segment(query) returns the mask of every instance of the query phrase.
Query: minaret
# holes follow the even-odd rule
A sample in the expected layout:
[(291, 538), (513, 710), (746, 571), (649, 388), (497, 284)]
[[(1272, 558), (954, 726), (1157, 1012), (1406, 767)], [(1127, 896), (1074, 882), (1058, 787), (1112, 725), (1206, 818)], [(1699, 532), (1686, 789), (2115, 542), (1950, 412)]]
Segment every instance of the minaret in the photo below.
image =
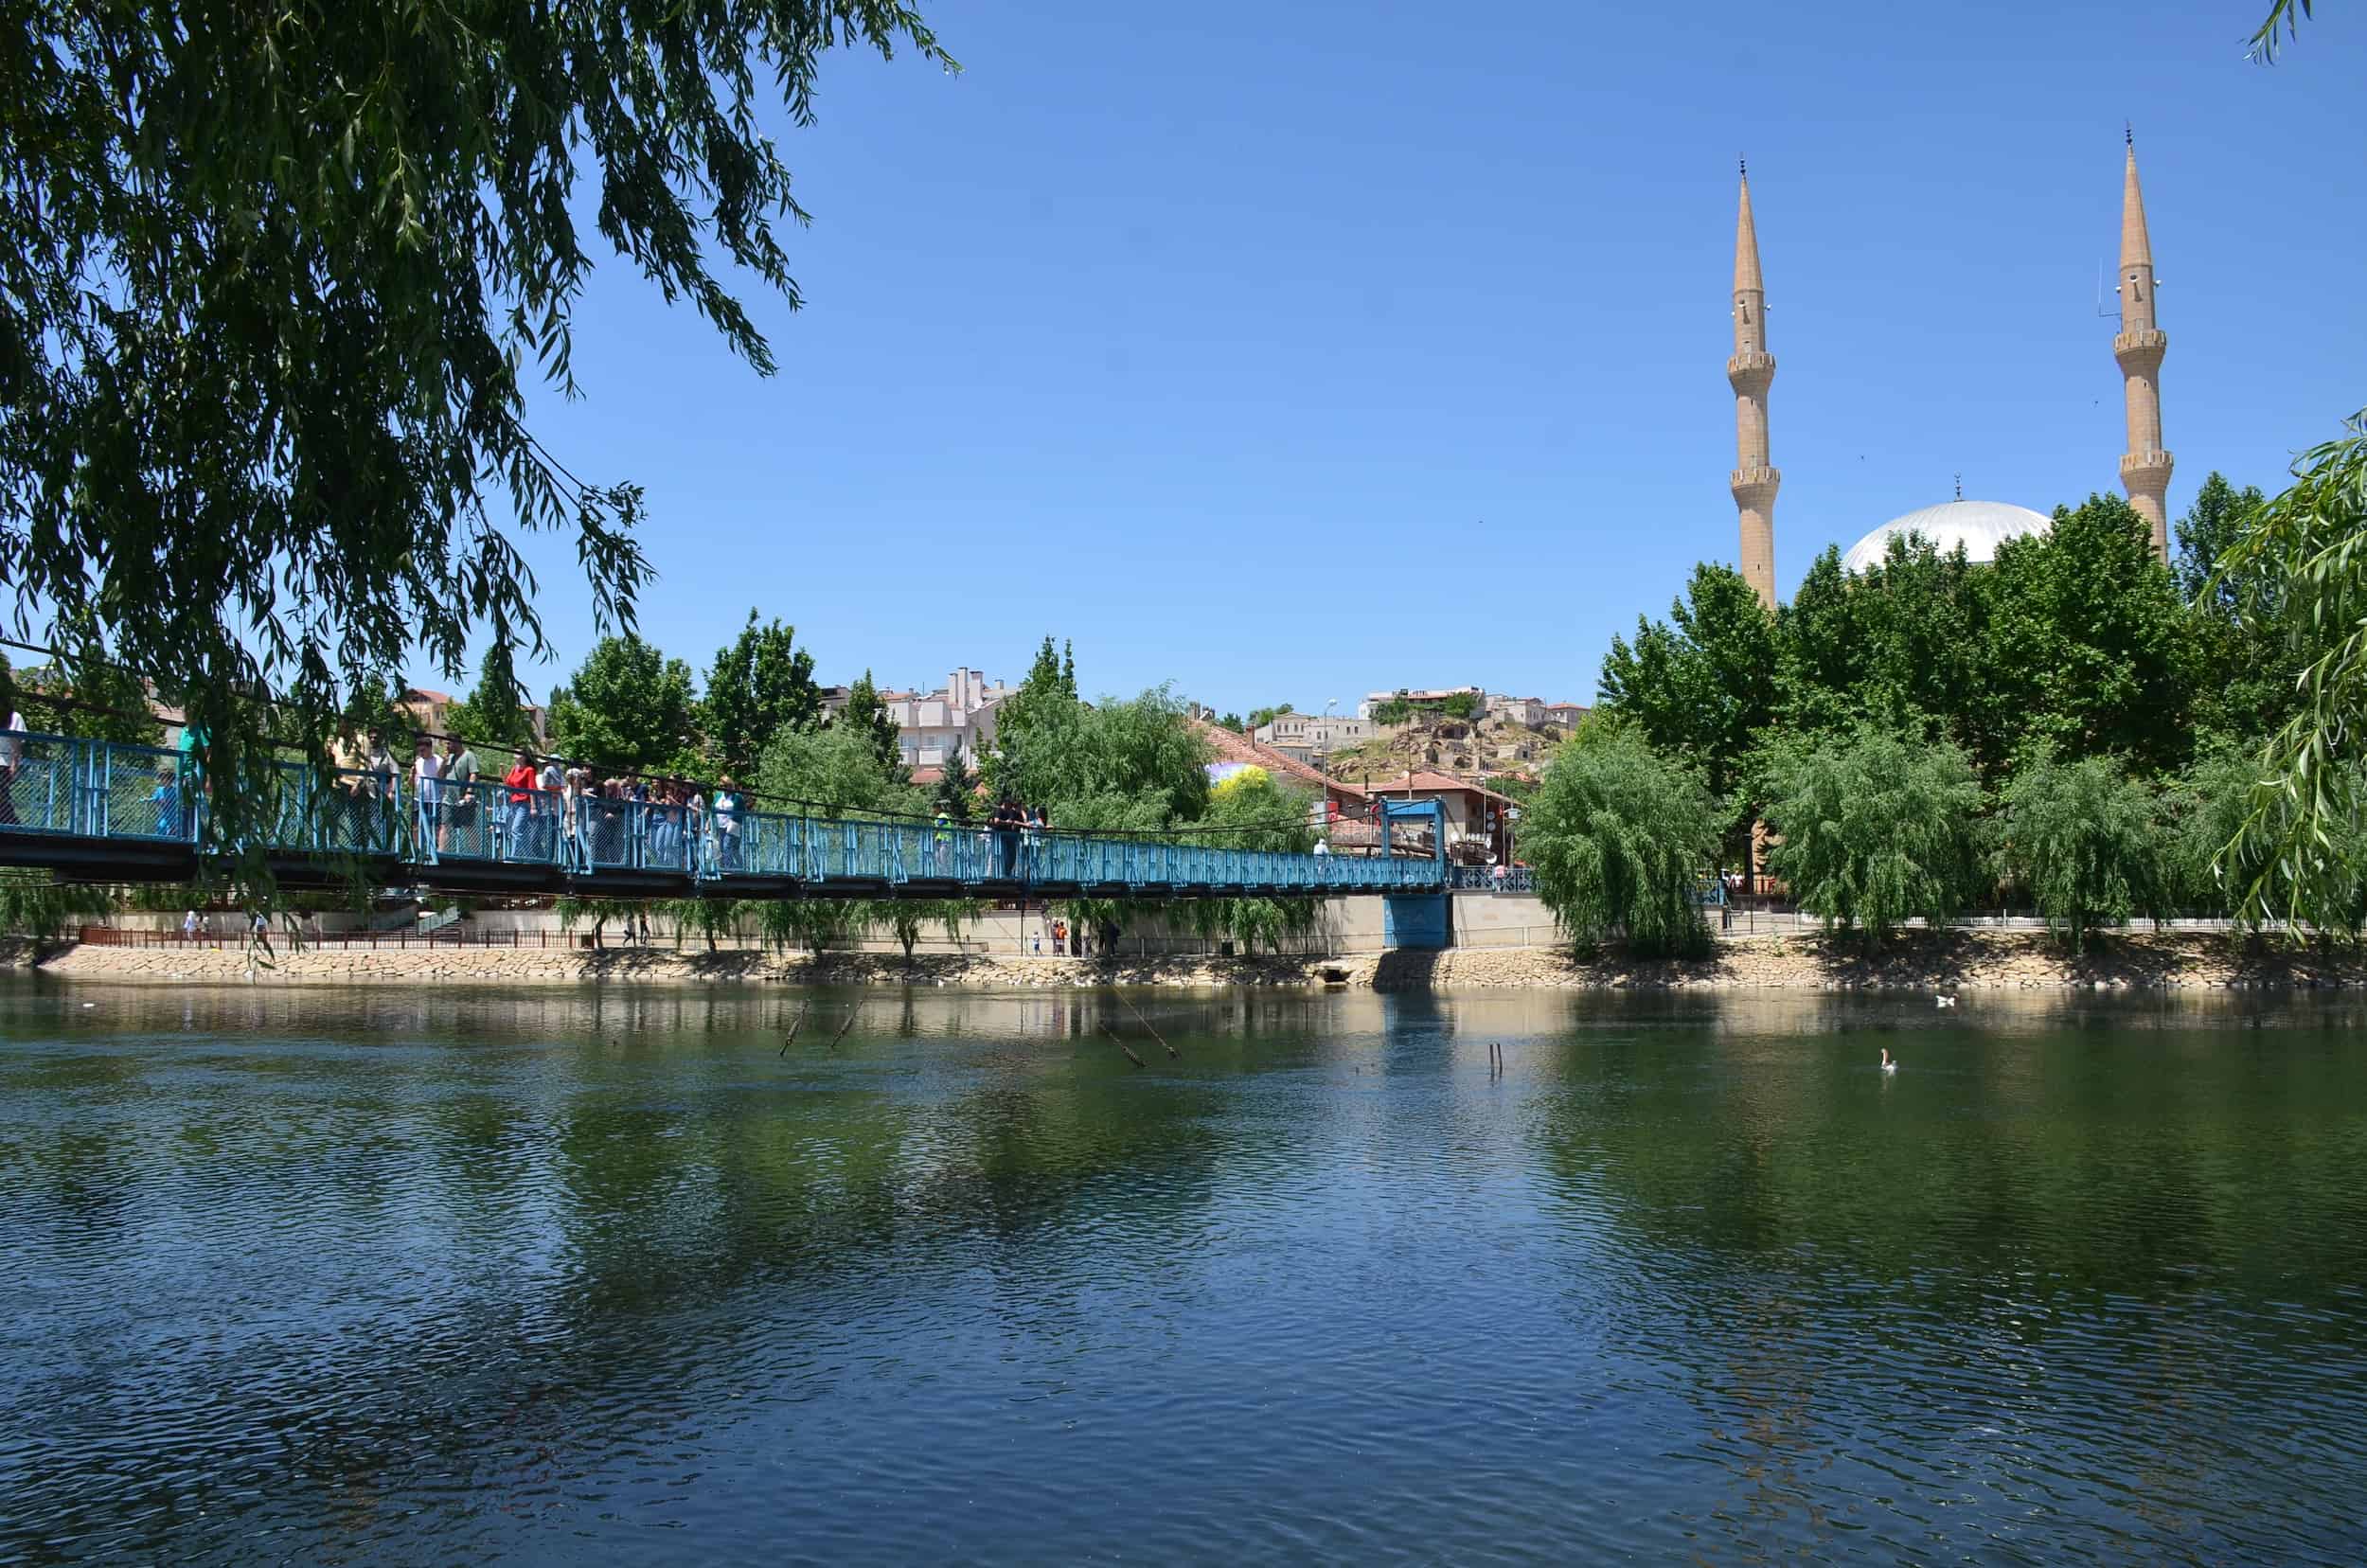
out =
[(1764, 291), (1746, 165), (1742, 169), (1734, 281), (1734, 354), (1728, 363), (1728, 377), (1736, 398), (1737, 465), (1731, 476), (1731, 490), (1739, 512), (1741, 573), (1771, 613), (1777, 605), (1772, 551), (1772, 511), (1781, 475), (1770, 462), (1767, 398), (1776, 363), (1766, 347)]
[(2120, 473), (2132, 508), (2149, 522), (2156, 555), (2166, 561), (2168, 550), (2164, 498), (2175, 459), (2162, 446), (2158, 374), (2166, 349), (2166, 335), (2157, 329), (2154, 271), (2131, 134), (2127, 134), (2119, 282), (2122, 330), (2114, 338), (2114, 354), (2125, 379), (2128, 451), (2120, 458)]

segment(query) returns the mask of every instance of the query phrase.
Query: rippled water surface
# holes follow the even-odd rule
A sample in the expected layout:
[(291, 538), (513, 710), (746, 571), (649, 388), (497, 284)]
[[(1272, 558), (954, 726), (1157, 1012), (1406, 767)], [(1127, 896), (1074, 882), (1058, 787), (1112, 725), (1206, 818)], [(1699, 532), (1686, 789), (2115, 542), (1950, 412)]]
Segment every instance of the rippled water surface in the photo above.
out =
[(313, 1562), (1844, 1560), (2356, 1562), (2367, 1558), (2367, 1052), (2346, 1006), (1978, 1004), (1945, 1014), (1900, 1000), (1133, 996), (1039, 995), (173, 990), (0, 986), (0, 1561)]

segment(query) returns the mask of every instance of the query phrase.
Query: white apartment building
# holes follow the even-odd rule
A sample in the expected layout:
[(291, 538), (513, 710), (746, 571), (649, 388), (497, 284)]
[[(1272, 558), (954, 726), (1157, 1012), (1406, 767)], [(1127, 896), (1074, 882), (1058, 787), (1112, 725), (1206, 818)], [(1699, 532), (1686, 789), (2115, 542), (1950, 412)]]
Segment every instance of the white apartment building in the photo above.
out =
[(1373, 738), (1375, 726), (1367, 718), (1343, 716), (1312, 716), (1285, 711), (1253, 732), (1253, 739), (1300, 761), (1326, 755), (1341, 747)]
[(993, 746), (995, 708), (1011, 690), (1000, 682), (990, 684), (981, 672), (964, 667), (952, 672), (945, 686), (929, 693), (889, 691), (881, 693), (889, 717), (899, 726), (903, 763), (912, 768), (939, 768), (958, 754), (968, 767), (976, 768), (981, 757)]

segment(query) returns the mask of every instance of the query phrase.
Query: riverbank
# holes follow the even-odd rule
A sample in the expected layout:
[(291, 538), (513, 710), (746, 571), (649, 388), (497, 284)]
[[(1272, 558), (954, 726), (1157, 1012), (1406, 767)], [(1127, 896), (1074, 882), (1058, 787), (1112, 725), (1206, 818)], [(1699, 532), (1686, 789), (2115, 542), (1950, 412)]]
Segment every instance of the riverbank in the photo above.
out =
[(36, 966), (62, 978), (142, 983), (524, 985), (597, 983), (680, 985), (740, 983), (910, 985), (1016, 989), (1116, 984), (1196, 988), (1326, 985), (1383, 990), (1512, 989), (2301, 989), (2367, 985), (2367, 952), (2354, 949), (2315, 953), (2272, 940), (2242, 944), (2210, 933), (2141, 933), (2106, 937), (2075, 955), (2037, 933), (1909, 932), (1875, 957), (1818, 935), (1725, 942), (1700, 960), (1638, 959), (1610, 951), (1583, 956), (1563, 949), (1464, 949), (1343, 956), (1066, 958), (867, 953), (780, 954), (753, 950), (317, 949), (254, 963), (239, 949), (66, 947)]

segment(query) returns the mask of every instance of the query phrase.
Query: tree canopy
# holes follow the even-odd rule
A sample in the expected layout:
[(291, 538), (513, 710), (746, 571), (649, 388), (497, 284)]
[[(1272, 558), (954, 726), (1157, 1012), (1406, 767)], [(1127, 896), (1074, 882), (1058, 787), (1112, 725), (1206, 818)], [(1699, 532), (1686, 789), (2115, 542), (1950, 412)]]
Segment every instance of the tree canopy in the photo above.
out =
[(756, 612), (751, 609), (746, 626), (733, 643), (718, 650), (707, 678), (702, 710), (703, 728), (714, 760), (724, 772), (744, 776), (754, 769), (769, 741), (785, 730), (810, 728), (820, 721), (821, 702), (810, 654), (794, 645), (794, 629), (776, 618), (759, 626)]
[(2229, 861), (2250, 868), (2242, 897), (2246, 913), (2272, 922), (2338, 924), (2351, 919), (2361, 880), (2362, 771), (2367, 765), (2359, 717), (2367, 708), (2367, 410), (2347, 420), (2346, 435), (2312, 449), (2296, 465), (2293, 485), (2254, 511), (2220, 563), (2225, 579), (2238, 584), (2251, 625), (2281, 629), (2287, 667), (2299, 667), (2293, 709), (2266, 745), (2262, 774)]
[(565, 686), (554, 694), (548, 719), (554, 751), (602, 772), (701, 773), (695, 751), (694, 723), (696, 709), (690, 667), (683, 660), (667, 656), (634, 633), (602, 638)]
[(1952, 743), (1910, 740), (1868, 724), (1843, 736), (1786, 747), (1770, 769), (1769, 830), (1778, 837), (1770, 856), (1771, 870), (1789, 886), (1801, 906), (1821, 916), (1829, 929), (1860, 929), (1873, 947), (1912, 916), (1938, 924), (1964, 910), (1980, 877), (1975, 821), (1983, 794), (1967, 759)]
[(1557, 751), (1522, 824), (1522, 854), (1535, 865), (1538, 892), (1566, 932), (1583, 941), (1624, 934), (1640, 952), (1673, 952), (1694, 948), (1707, 936), (1698, 901), (1702, 882), (1715, 866), (1723, 813), (1696, 765), (1655, 752), (1643, 732), (1613, 722), (1593, 722)]
[[(264, 693), (290, 706), (317, 756), (346, 692), (388, 679), (417, 649), (453, 679), (474, 632), (541, 651), (543, 640), (519, 530), (571, 534), (598, 616), (625, 630), (650, 569), (637, 537), (643, 493), (617, 475), (580, 475), (534, 436), (526, 402), (537, 381), (571, 395), (573, 312), (603, 241), (669, 300), (685, 298), (759, 375), (774, 369), (773, 353), (726, 280), (740, 274), (799, 303), (778, 224), (804, 222), (767, 108), (810, 123), (820, 55), (849, 46), (952, 64), (917, 11), (899, 0), (687, 0), (672, 6), (524, 7), (423, 3), (272, 9), (46, 7), (25, 9), (0, 36), (0, 133), (12, 174), (0, 192), (0, 564), (20, 625), (90, 615), (120, 660), (172, 690), (209, 736), (211, 777), (263, 780)], [(241, 842), (264, 791), (218, 789), (207, 829), (223, 846)]]
[(489, 644), (481, 658), (476, 683), (471, 693), (446, 709), (447, 731), (477, 744), (518, 750), (531, 747), (536, 741), (531, 716), (521, 701), (522, 689), (515, 675), (513, 651), (508, 644), (498, 639)]
[(2022, 763), (2002, 792), (1998, 826), (2000, 869), (2026, 890), (2040, 913), (2079, 950), (2095, 925), (2122, 922), (2135, 915), (2163, 915), (2170, 908), (2170, 857), (2162, 837), (2153, 793), (2143, 783), (2126, 776), (2110, 758), (2096, 756), (2065, 762), (2044, 748)]

